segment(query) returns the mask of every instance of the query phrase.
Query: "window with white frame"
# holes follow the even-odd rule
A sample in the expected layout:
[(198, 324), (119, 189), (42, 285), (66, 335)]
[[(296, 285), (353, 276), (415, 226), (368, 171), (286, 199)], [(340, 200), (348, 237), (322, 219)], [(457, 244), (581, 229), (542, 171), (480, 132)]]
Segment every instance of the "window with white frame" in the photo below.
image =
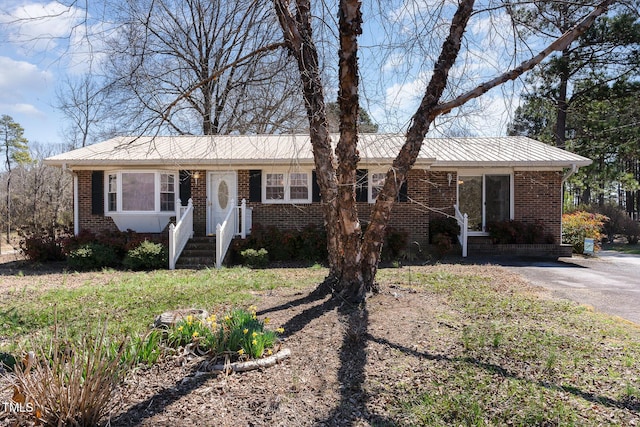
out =
[(263, 199), (265, 203), (311, 203), (311, 189), (310, 185), (311, 179), (311, 172), (264, 172), (263, 179)]
[(284, 178), (285, 174), (281, 173), (267, 173), (265, 182), (266, 184), (265, 201), (276, 201), (285, 199), (285, 183)]
[(107, 204), (109, 212), (117, 211), (117, 174), (108, 174), (108, 200)]
[(160, 175), (160, 211), (175, 211), (175, 174), (170, 174), (164, 173)]
[(107, 212), (175, 212), (176, 190), (176, 174), (157, 171), (121, 171), (108, 173), (107, 184)]

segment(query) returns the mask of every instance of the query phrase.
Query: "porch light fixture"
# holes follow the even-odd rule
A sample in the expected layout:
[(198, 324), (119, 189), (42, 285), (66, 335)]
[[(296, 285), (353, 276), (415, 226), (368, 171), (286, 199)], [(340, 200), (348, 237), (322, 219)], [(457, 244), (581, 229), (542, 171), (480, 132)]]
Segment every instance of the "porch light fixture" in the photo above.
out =
[(447, 173), (447, 175), (448, 185), (451, 186), (451, 183), (453, 178), (452, 173)]
[(200, 175), (198, 171), (197, 171), (192, 174), (194, 175), (192, 175), (195, 180), (196, 187), (198, 185), (198, 181), (200, 177)]

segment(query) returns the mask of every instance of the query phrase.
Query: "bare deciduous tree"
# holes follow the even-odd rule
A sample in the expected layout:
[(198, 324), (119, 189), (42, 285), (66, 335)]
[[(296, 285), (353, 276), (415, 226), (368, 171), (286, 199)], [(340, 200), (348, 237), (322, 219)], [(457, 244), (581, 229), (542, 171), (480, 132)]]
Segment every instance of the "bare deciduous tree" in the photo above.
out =
[(57, 107), (68, 120), (69, 122), (64, 132), (71, 148), (84, 147), (93, 143), (102, 136), (103, 126), (109, 121), (106, 109), (108, 95), (108, 91), (100, 86), (102, 81), (94, 77), (90, 72), (76, 78), (67, 77), (56, 90)]
[[(123, 4), (119, 12), (120, 19), (124, 24), (116, 37), (111, 40), (109, 60), (105, 74), (111, 82), (109, 87), (113, 104), (112, 112), (118, 116), (116, 120), (120, 125), (128, 123), (136, 130), (162, 126), (168, 133), (189, 134), (268, 133), (297, 130), (304, 122), (300, 97), (294, 86), (284, 53), (273, 55), (273, 50), (281, 47), (273, 28), (276, 22), (269, 4), (252, 0), (215, 1), (201, 0), (178, 1), (174, 0), (144, 1), (131, 0)], [(180, 99), (169, 111), (166, 106), (176, 99)]]

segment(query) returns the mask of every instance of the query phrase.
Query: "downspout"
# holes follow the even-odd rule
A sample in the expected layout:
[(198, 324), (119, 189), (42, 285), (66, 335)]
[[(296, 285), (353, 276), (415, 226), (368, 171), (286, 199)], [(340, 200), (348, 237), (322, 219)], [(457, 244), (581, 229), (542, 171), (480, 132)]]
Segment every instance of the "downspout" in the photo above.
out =
[(562, 184), (564, 187), (565, 182), (573, 175), (577, 172), (579, 168), (578, 167), (576, 164), (572, 164), (570, 170), (566, 172), (565, 173), (562, 179)]
[(76, 173), (73, 173), (73, 207), (74, 229), (74, 236), (78, 236), (80, 231), (79, 216), (79, 201), (78, 196), (79, 192), (78, 185), (78, 177)]

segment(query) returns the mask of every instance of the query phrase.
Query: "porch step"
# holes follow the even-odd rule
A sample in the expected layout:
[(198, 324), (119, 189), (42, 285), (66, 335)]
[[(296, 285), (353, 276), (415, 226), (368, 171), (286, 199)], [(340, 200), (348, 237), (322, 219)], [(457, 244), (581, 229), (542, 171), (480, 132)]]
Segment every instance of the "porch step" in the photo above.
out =
[(468, 236), (468, 240), (467, 240), (469, 245), (477, 246), (478, 245), (482, 246), (485, 245), (492, 245), (493, 243), (491, 237), (487, 236)]
[(216, 241), (215, 237), (200, 236), (192, 238), (188, 241), (182, 253), (176, 263), (176, 268), (196, 268), (215, 267), (215, 257)]

